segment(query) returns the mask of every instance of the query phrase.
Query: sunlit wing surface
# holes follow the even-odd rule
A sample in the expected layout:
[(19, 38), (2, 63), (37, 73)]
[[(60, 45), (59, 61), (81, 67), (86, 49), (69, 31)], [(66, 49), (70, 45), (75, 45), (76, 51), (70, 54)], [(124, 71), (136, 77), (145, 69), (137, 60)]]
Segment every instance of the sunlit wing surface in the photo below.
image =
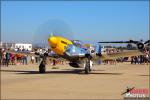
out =
[(14, 54), (26, 55), (33, 56), (39, 56), (34, 54), (36, 53), (33, 52), (31, 52), (25, 51), (27, 52), (22, 51), (18, 51), (6, 50), (6, 52)]
[[(36, 54), (35, 52), (31, 52), (25, 51), (27, 52), (21, 51), (16, 51), (6, 50), (6, 52), (14, 54), (23, 55), (25, 55), (37, 57), (42, 57), (44, 55), (42, 54)], [(57, 58), (56, 55), (47, 55), (48, 58), (58, 60), (58, 56)], [(60, 56), (59, 58), (61, 58)]]
[(112, 59), (116, 59), (120, 57), (129, 57), (133, 56), (142, 55), (143, 53), (138, 50), (128, 50), (130, 51), (126, 51), (118, 53), (104, 54), (103, 54), (101, 58), (103, 59), (101, 60)]
[(138, 43), (138, 41), (128, 40), (130, 41), (107, 41), (97, 42), (100, 43)]

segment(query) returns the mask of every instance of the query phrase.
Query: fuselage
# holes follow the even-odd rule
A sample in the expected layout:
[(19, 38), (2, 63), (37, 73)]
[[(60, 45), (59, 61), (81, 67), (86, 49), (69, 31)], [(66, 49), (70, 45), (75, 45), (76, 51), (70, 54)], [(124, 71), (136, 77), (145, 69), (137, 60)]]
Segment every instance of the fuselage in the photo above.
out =
[(57, 55), (71, 62), (69, 64), (73, 67), (78, 67), (76, 68), (81, 67), (76, 65), (78, 65), (82, 62), (79, 60), (83, 59), (81, 58), (85, 56), (85, 53), (87, 53), (87, 49), (86, 51), (85, 49), (80, 47), (80, 46), (75, 45), (74, 42), (71, 41), (65, 38), (57, 36), (52, 36), (48, 38), (48, 42), (51, 48), (51, 50), (55, 52), (56, 54)]
[(101, 52), (101, 47), (99, 46), (92, 46), (96, 49), (89, 50), (92, 48), (87, 48), (82, 45), (79, 44), (74, 42), (62, 37), (56, 36), (52, 36), (48, 38), (48, 42), (50, 46), (52, 51), (54, 51), (58, 56), (62, 57), (67, 60), (70, 61), (70, 65), (73, 67), (78, 67), (76, 68), (83, 67), (83, 63), (85, 63), (83, 59), (87, 57), (89, 55), (93, 56), (94, 59), (97, 58), (97, 54)]
[(65, 38), (57, 36), (52, 36), (48, 38), (48, 42), (52, 50), (57, 54), (63, 56), (65, 51), (66, 51), (66, 49), (68, 46), (69, 45), (73, 44), (71, 41)]

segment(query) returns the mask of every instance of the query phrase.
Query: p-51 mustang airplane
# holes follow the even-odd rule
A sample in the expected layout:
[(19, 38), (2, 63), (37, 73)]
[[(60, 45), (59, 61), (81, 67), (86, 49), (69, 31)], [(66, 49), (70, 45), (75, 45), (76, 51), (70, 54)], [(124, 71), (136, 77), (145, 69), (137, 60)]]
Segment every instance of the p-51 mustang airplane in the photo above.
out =
[[(84, 68), (85, 74), (88, 74), (91, 70), (93, 66), (93, 61), (95, 60), (102, 59), (100, 60), (111, 59), (115, 59), (119, 57), (128, 57), (137, 55), (141, 55), (145, 47), (149, 42), (150, 44), (150, 40), (146, 41), (145, 43), (138, 41), (128, 40), (130, 41), (121, 41), (103, 42), (99, 42), (98, 44), (91, 46), (94, 48), (87, 48), (84, 46), (78, 41), (71, 41), (63, 37), (57, 36), (51, 36), (48, 38), (48, 42), (52, 51), (54, 51), (56, 55), (65, 59), (69, 61), (69, 65), (75, 68)], [(130, 51), (122, 52), (107, 54), (104, 52), (102, 52), (101, 47), (99, 43), (132, 43), (137, 45), (138, 50), (134, 50)], [(40, 64), (39, 67), (39, 72), (41, 73), (45, 73), (46, 69), (45, 67), (46, 63), (46, 57), (48, 57), (48, 54), (44, 54), (43, 59)]]
[[(76, 68), (84, 68), (85, 72), (85, 74), (88, 74), (90, 72), (93, 65), (93, 60), (102, 59), (102, 60), (109, 59), (115, 59), (119, 57), (126, 57), (138, 55), (141, 55), (145, 47), (150, 41), (150, 40), (149, 40), (144, 43), (137, 41), (129, 40), (131, 41), (121, 41), (103, 42), (98, 42), (101, 43), (133, 43), (137, 45), (137, 48), (140, 50), (134, 50), (126, 52), (116, 53), (111, 54), (107, 54), (103, 52), (101, 52), (101, 48), (100, 44), (94, 45), (93, 44), (93, 49), (87, 48), (84, 46), (78, 41), (71, 41), (63, 37), (57, 36), (51, 36), (48, 38), (48, 42), (51, 48), (51, 50), (55, 52), (58, 56), (63, 58), (69, 61), (70, 61), (69, 65)], [(40, 65), (39, 67), (39, 71), (40, 73), (44, 73), (45, 71), (45, 60), (43, 57), (43, 60)]]

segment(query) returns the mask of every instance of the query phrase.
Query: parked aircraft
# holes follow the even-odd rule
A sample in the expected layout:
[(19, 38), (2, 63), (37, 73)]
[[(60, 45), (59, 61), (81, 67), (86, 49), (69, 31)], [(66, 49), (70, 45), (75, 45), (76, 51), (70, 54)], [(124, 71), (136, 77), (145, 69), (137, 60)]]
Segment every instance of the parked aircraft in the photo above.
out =
[[(48, 42), (52, 51), (54, 51), (58, 56), (63, 58), (69, 61), (70, 62), (69, 65), (76, 68), (84, 68), (85, 74), (88, 74), (91, 70), (93, 66), (93, 61), (95, 60), (102, 59), (100, 60), (111, 59), (115, 59), (119, 57), (128, 57), (132, 56), (139, 55), (143, 54), (144, 48), (146, 44), (150, 42), (149, 40), (144, 43), (143, 43), (139, 41), (135, 41), (131, 40), (127, 41), (118, 41), (104, 42), (100, 42), (96, 44), (89, 47), (87, 47), (81, 43), (82, 42), (76, 40), (72, 41), (67, 39), (63, 37), (57, 36), (51, 36), (48, 38)], [(133, 43), (137, 45), (138, 50), (127, 51), (123, 52), (109, 53), (111, 54), (102, 53), (101, 49), (101, 45), (99, 43)], [(45, 71), (45, 56), (39, 67), (39, 71), (40, 73), (44, 73)]]

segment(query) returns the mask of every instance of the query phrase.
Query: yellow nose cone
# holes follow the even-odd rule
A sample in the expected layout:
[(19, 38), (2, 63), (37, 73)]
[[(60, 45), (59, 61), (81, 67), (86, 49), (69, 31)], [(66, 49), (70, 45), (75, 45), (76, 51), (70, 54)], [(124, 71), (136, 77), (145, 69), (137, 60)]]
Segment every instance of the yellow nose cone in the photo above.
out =
[(56, 47), (57, 43), (57, 38), (55, 37), (52, 37), (48, 38), (49, 45), (50, 44), (52, 47)]

